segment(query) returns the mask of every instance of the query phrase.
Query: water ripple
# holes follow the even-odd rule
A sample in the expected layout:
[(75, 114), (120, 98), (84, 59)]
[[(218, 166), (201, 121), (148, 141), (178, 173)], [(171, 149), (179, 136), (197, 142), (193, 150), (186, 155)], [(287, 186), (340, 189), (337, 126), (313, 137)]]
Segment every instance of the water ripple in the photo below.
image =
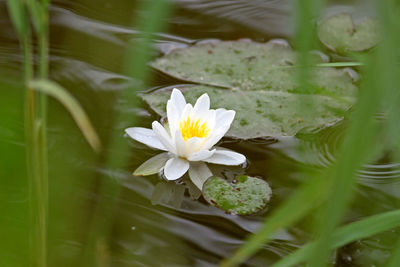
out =
[[(52, 14), (52, 26), (60, 26), (95, 37), (101, 39), (108, 41), (120, 46), (127, 46), (130, 38), (142, 36), (142, 32), (131, 28), (104, 22), (102, 21), (98, 21), (81, 16), (63, 8), (55, 7), (51, 8)], [(193, 40), (165, 33), (156, 34), (157, 39), (167, 40), (172, 43), (175, 42), (179, 44), (185, 43), (188, 44), (193, 43)]]
[(226, 0), (222, 1), (204, 0), (199, 1), (177, 0), (176, 2), (180, 4), (184, 8), (205, 14), (214, 16), (219, 18), (226, 19), (264, 33), (282, 36), (282, 35), (287, 36), (291, 34), (292, 30), (289, 25), (292, 4), (291, 1), (285, 0), (267, 0), (269, 1), (257, 0), (250, 1), (242, 0)]
[[(282, 137), (277, 139), (280, 141), (272, 144), (269, 147), (276, 148), (285, 153), (285, 155), (303, 164), (326, 168), (332, 166), (336, 161), (342, 141), (343, 141), (347, 124), (346, 122), (342, 122), (337, 125), (316, 132), (311, 134), (300, 134), (296, 137)], [(357, 175), (361, 183), (382, 184), (400, 183), (400, 163), (396, 162), (393, 162), (390, 155), (385, 154), (378, 158), (373, 162), (364, 165), (361, 169), (357, 171)], [(376, 118), (382, 119), (383, 114), (377, 114)]]
[(400, 183), (400, 163), (386, 163), (384, 164), (370, 164), (364, 165), (363, 169), (357, 172), (357, 176), (360, 178), (361, 182), (367, 183), (378, 184), (389, 184)]

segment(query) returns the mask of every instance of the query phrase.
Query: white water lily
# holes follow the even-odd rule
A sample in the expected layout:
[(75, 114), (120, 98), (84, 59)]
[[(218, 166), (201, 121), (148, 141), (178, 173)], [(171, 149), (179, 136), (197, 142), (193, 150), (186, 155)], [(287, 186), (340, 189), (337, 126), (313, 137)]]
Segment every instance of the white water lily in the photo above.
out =
[(187, 103), (179, 89), (173, 89), (171, 96), (167, 103), (167, 108), (168, 128), (163, 127), (157, 120), (152, 123), (152, 129), (137, 127), (127, 128), (125, 131), (131, 138), (153, 148), (166, 151), (153, 157), (141, 165), (134, 173), (134, 175), (148, 175), (156, 173), (163, 170), (165, 178), (169, 180), (175, 180), (181, 177), (189, 170), (189, 176), (193, 183), (201, 190), (204, 183), (212, 174), (206, 163), (220, 164), (225, 165), (241, 165), (247, 160), (242, 154), (218, 147), (214, 146), (226, 133), (229, 129), (235, 115), (235, 111), (221, 108), (216, 110), (210, 109), (210, 100), (208, 94), (204, 94), (198, 98), (194, 106)]

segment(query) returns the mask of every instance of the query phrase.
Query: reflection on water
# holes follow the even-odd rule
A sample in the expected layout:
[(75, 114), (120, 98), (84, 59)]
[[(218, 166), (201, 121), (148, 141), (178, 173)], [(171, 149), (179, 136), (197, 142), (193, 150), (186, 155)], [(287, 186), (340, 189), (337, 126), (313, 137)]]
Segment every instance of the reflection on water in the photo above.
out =
[[(149, 177), (133, 177), (130, 173), (142, 162), (152, 156), (155, 152), (137, 143), (126, 141), (127, 145), (132, 147), (129, 163), (124, 173), (103, 169), (104, 159), (93, 154), (68, 114), (58, 103), (51, 101), (49, 122), (50, 183), (50, 266), (78, 266), (82, 256), (91, 216), (98, 199), (97, 193), (100, 177), (105, 174), (121, 182), (123, 187), (114, 216), (111, 247), (105, 249), (110, 254), (112, 266), (213, 266), (243, 243), (244, 238), (260, 226), (264, 217), (296, 189), (302, 178), (301, 171), (306, 169), (317, 171), (334, 163), (346, 128), (346, 122), (318, 131), (314, 134), (300, 134), (296, 137), (268, 138), (248, 141), (224, 140), (223, 146), (247, 155), (249, 162), (246, 173), (266, 179), (274, 191), (269, 209), (260, 215), (243, 217), (226, 214), (215, 207), (211, 207), (201, 198), (197, 201), (193, 200), (187, 191), (178, 201), (154, 200), (154, 189), (161, 180), (156, 175)], [(114, 105), (115, 92), (127, 87), (132, 80), (122, 74), (124, 55), (127, 46), (142, 36), (139, 31), (131, 28), (131, 15), (135, 15), (136, 1), (119, 0), (115, 1), (72, 1), (55, 0), (51, 9), (51, 77), (69, 89), (79, 100), (88, 112), (106, 144), (110, 135), (112, 120), (112, 110), (119, 107)], [(197, 1), (177, 0), (176, 14), (168, 20), (170, 33), (158, 33), (155, 45), (157, 55), (204, 40), (213, 38), (224, 39), (250, 38), (261, 41), (283, 36), (290, 37), (292, 30), (290, 26), (291, 1), (211, 1), (205, 0)], [(400, 197), (400, 163), (395, 161), (389, 153), (381, 153), (378, 158), (358, 171), (360, 186), (348, 220), (352, 221), (368, 215), (394, 209)], [(381, 263), (387, 257), (389, 242), (387, 232), (379, 236), (351, 244), (339, 250), (336, 258), (337, 266), (363, 266)], [(284, 256), (308, 240), (310, 228), (303, 222), (288, 229), (283, 229), (254, 257), (246, 263), (250, 266), (266, 266)], [(1, 7), (0, 48), (1, 80), (14, 86), (20, 84), (19, 75), (22, 59), (16, 37), (6, 16), (4, 2), (0, 2)], [(16, 183), (4, 188), (10, 193), (0, 198), (8, 200), (8, 207), (21, 213), (11, 213), (10, 221), (26, 219), (27, 200), (26, 195), (27, 184), (22, 182), (25, 177), (21, 173)], [(23, 126), (20, 114), (10, 114), (7, 121), (0, 122), (0, 141), (16, 147), (22, 147)], [(144, 105), (121, 111), (139, 115), (139, 126), (146, 127), (159, 118)], [(179, 82), (154, 72), (153, 86), (169, 86)], [(214, 171), (230, 178), (237, 174), (236, 170), (216, 166)], [(6, 99), (12, 91), (15, 99), (22, 99), (22, 92), (5, 89), (0, 92), (0, 100)], [(16, 224), (10, 234), (25, 233), (26, 224)], [(17, 250), (8, 251), (9, 259), (17, 258)], [(371, 254), (380, 256), (372, 257), (364, 257)]]
[(245, 26), (255, 31), (271, 36), (289, 36), (292, 30), (289, 23), (293, 5), (290, 0), (283, 0), (279, 1), (273, 0), (262, 1), (258, 0), (254, 1), (236, 0), (218, 1), (206, 0), (194, 1), (178, 0), (177, 3), (179, 3), (183, 8), (197, 12), (203, 15), (208, 15), (214, 18), (224, 19), (230, 22)]

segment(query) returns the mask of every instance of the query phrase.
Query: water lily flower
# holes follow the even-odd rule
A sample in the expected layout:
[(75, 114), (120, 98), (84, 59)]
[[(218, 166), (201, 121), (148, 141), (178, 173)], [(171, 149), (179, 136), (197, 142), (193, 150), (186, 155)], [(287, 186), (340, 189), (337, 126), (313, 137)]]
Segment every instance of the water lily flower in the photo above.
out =
[(167, 115), (168, 123), (165, 127), (157, 121), (152, 122), (152, 129), (148, 129), (140, 127), (127, 128), (125, 132), (133, 139), (155, 149), (166, 151), (151, 158), (137, 168), (133, 175), (148, 175), (157, 173), (163, 170), (164, 175), (167, 180), (175, 180), (181, 177), (188, 171), (190, 179), (201, 190), (204, 183), (212, 174), (206, 163), (220, 164), (225, 165), (241, 165), (247, 160), (242, 154), (219, 147), (215, 147), (216, 143), (224, 136), (229, 129), (235, 115), (235, 111), (221, 108), (215, 110), (210, 108), (210, 99), (208, 94), (204, 94), (198, 98), (194, 106), (188, 104), (180, 90), (174, 88), (167, 103)]

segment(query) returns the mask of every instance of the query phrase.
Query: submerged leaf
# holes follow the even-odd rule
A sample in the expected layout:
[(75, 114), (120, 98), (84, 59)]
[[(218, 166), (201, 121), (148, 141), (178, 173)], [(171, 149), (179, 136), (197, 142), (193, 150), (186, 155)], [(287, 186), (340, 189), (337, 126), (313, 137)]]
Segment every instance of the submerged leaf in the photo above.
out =
[(237, 176), (233, 183), (229, 183), (224, 179), (215, 176), (208, 179), (203, 186), (203, 195), (207, 202), (228, 212), (243, 215), (247, 215), (255, 213), (259, 211), (265, 207), (269, 201), (272, 193), (271, 189), (266, 181), (253, 177), (242, 175), (244, 176)]
[(350, 14), (346, 13), (342, 13), (329, 17), (321, 22), (318, 26), (318, 35), (321, 42), (330, 49), (339, 53), (354, 52), (367, 50), (377, 45), (380, 39), (379, 23), (376, 19), (366, 18), (356, 25), (354, 23)]

